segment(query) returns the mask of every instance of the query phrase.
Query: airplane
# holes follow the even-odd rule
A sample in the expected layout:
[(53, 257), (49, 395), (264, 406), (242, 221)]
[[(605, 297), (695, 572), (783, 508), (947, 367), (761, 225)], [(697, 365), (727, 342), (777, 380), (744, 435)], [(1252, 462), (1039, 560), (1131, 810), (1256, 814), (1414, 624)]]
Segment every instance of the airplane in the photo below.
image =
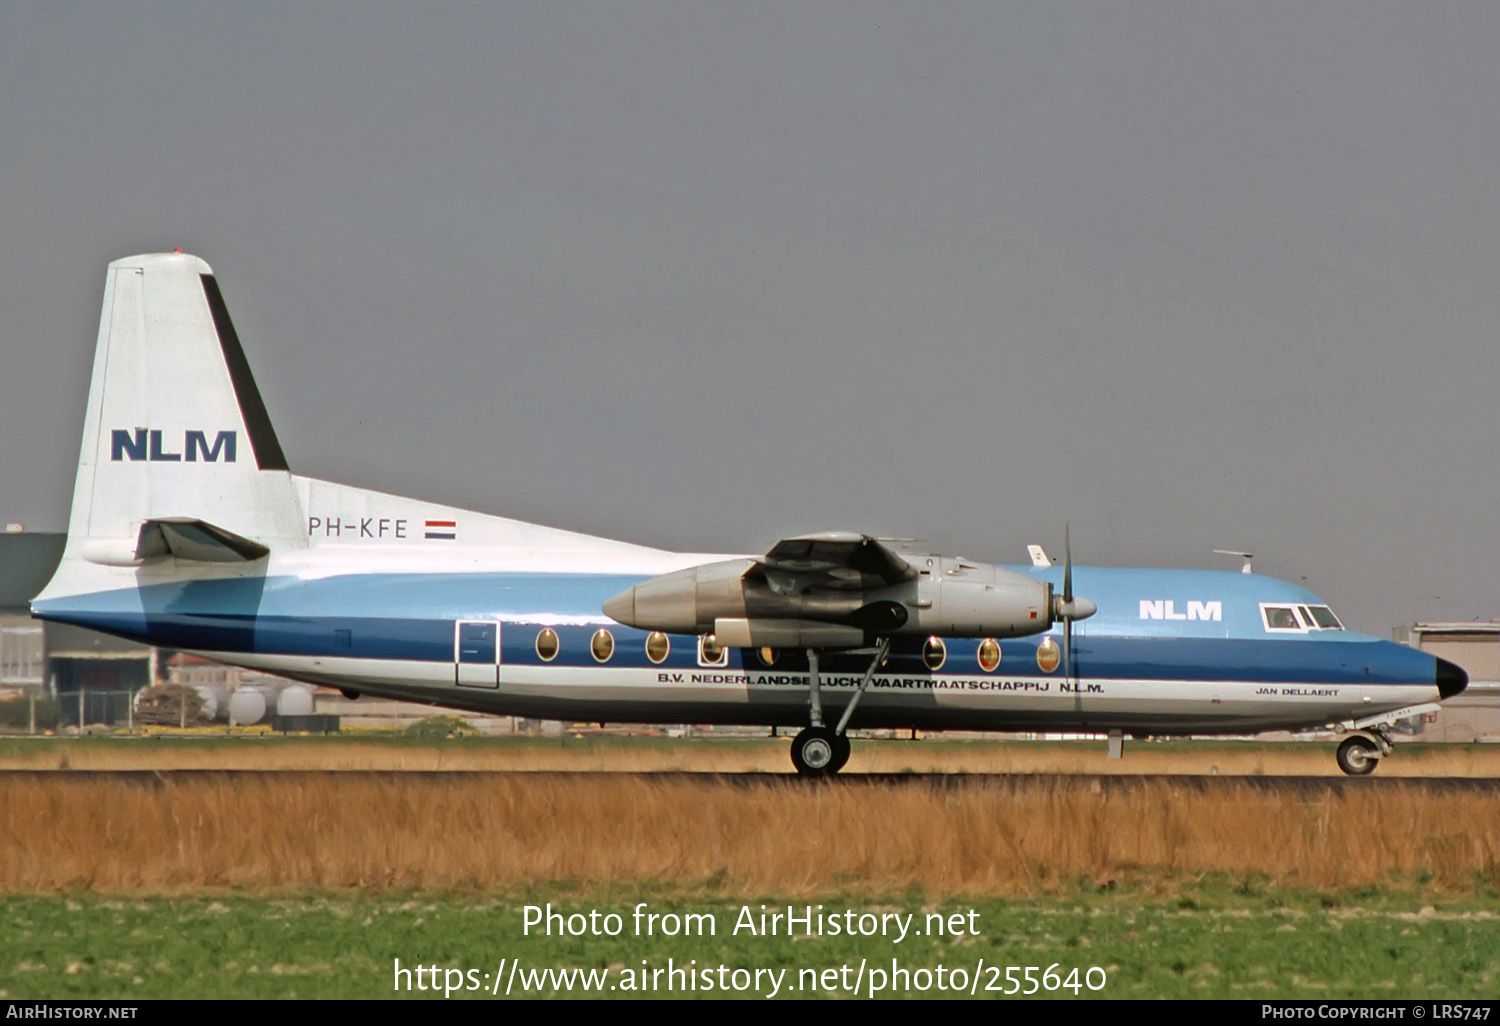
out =
[(790, 748), (795, 770), (812, 778), (833, 775), (848, 761), (850, 728), (1089, 733), (1108, 737), (1110, 756), (1119, 757), (1125, 736), (1214, 735), (1330, 727), (1344, 735), (1336, 761), (1347, 774), (1368, 774), (1391, 749), (1390, 726), (1464, 690), (1468, 677), (1457, 665), (1400, 644), (1346, 630), (1324, 601), (1300, 586), (1248, 572), (1072, 566), (1070, 539), (1060, 568), (1035, 545), (1030, 566), (994, 566), (848, 530), (786, 538), (761, 555), (680, 554), (303, 477), (289, 468), (211, 267), (181, 251), (124, 258), (109, 265), (65, 553), (55, 575), (32, 604), (32, 615), (342, 690), (470, 711), (569, 721), (800, 726)]

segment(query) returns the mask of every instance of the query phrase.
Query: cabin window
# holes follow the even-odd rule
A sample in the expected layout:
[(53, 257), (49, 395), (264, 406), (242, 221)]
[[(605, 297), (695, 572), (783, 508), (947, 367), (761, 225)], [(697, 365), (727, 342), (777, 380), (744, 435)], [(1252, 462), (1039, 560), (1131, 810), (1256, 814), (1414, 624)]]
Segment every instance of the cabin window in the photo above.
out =
[(775, 665), (778, 655), (777, 650), (769, 646), (764, 646), (759, 648), (757, 654), (762, 665), (769, 668)]
[(728, 661), (728, 651), (717, 640), (713, 634), (699, 636), (699, 665), (717, 667), (726, 666)]
[(935, 637), (929, 637), (924, 645), (923, 652), (923, 660), (928, 668), (935, 671), (941, 668), (946, 660), (946, 647), (942, 639)]
[(545, 662), (549, 662), (556, 658), (559, 651), (559, 640), (555, 631), (550, 628), (545, 628), (537, 635), (535, 646), (538, 657)]
[(606, 662), (612, 657), (615, 643), (612, 635), (607, 629), (600, 629), (593, 636), (590, 647), (593, 657), (600, 663)]
[(670, 651), (670, 641), (665, 633), (658, 631), (652, 633), (646, 638), (645, 648), (646, 654), (652, 663), (659, 664), (666, 659)]
[(986, 638), (979, 644), (977, 652), (977, 659), (980, 666), (985, 672), (993, 672), (1001, 662), (1001, 650), (997, 641), (992, 638)]

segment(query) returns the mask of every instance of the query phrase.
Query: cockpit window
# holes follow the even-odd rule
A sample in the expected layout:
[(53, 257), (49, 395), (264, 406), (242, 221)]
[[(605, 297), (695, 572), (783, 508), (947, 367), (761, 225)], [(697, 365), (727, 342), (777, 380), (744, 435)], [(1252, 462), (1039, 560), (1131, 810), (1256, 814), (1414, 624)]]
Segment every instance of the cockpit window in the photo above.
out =
[(1262, 612), (1267, 630), (1294, 630), (1299, 631), (1303, 629), (1296, 617), (1292, 607), (1286, 606), (1262, 606)]
[(1266, 629), (1271, 632), (1290, 632), (1305, 633), (1322, 630), (1343, 630), (1343, 625), (1327, 606), (1321, 606), (1262, 604), (1260, 608)]
[(1327, 606), (1312, 606), (1308, 608), (1312, 615), (1315, 624), (1318, 628), (1331, 629), (1343, 629), (1343, 625)]

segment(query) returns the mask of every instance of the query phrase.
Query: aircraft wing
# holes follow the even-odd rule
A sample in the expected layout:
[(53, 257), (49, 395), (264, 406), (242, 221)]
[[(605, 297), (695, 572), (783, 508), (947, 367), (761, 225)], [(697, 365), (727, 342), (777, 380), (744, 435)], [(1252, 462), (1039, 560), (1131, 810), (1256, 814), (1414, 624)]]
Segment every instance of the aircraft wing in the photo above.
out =
[(894, 585), (915, 579), (919, 573), (912, 565), (874, 538), (854, 532), (831, 532), (787, 539), (779, 542), (745, 574), (748, 578), (763, 577), (774, 591), (783, 594), (797, 594), (819, 589), (852, 590)]

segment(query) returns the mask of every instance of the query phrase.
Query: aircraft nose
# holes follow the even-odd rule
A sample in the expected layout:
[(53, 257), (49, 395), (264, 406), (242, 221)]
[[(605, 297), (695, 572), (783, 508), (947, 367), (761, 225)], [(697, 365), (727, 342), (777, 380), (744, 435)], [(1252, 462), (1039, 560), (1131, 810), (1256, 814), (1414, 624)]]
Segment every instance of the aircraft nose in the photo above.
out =
[(1442, 699), (1450, 698), (1464, 691), (1468, 684), (1469, 680), (1467, 672), (1457, 665), (1440, 657), (1436, 658), (1435, 683)]

